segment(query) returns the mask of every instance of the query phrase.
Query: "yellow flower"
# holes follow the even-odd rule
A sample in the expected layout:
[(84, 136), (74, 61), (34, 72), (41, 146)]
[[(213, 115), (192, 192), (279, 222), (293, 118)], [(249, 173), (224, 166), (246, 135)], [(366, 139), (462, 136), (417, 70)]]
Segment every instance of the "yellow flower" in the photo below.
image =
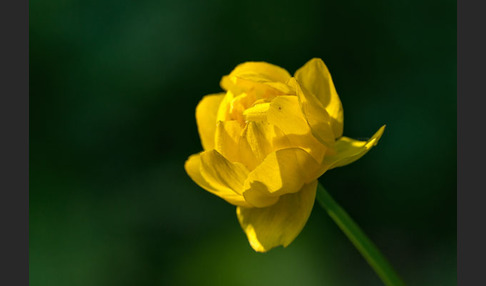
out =
[(327, 170), (349, 164), (358, 159), (377, 143), (384, 130), (384, 125), (367, 141), (359, 141), (343, 136), (343, 109), (328, 70), (323, 61), (316, 58), (309, 61), (292, 76), (283, 68), (264, 62), (247, 62), (239, 65), (228, 75), (222, 78), (220, 85), (227, 92), (204, 96), (196, 108), (196, 119), (199, 133), (204, 151), (189, 157), (185, 164), (186, 173), (202, 188), (237, 206), (237, 217), (254, 251), (265, 252), (279, 245), (288, 246), (302, 230), (312, 210), (316, 195), (317, 179)]

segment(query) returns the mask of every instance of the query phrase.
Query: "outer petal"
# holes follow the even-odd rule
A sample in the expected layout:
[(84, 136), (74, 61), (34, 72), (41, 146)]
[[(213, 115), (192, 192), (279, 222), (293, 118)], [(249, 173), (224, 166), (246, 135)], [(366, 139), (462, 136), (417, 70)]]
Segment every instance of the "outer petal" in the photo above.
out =
[(196, 109), (196, 119), (198, 130), (201, 140), (202, 145), (205, 150), (209, 150), (214, 148), (214, 140), (216, 125), (216, 119), (219, 107), (220, 104), (224, 97), (224, 93), (217, 94), (204, 96), (197, 106)]
[(351, 163), (359, 159), (363, 156), (374, 146), (376, 146), (384, 131), (386, 125), (384, 125), (367, 141), (360, 141), (356, 140), (346, 137), (342, 137), (336, 142), (333, 154), (327, 155), (324, 158), (323, 165), (327, 169), (331, 169), (336, 167), (340, 167)]
[(322, 60), (317, 58), (314, 58), (309, 61), (295, 73), (295, 77), (302, 86), (303, 90), (312, 93), (319, 101), (331, 117), (331, 124), (335, 137), (336, 138), (341, 137), (343, 130), (343, 110), (342, 105), (337, 93), (330, 74), (326, 66)]
[(278, 66), (265, 62), (247, 62), (237, 65), (234, 70), (229, 74), (229, 77), (236, 77), (244, 79), (251, 80), (257, 82), (281, 82), (285, 83), (291, 76), (286, 70)]
[(247, 177), (249, 172), (243, 164), (236, 162), (231, 162), (215, 150), (210, 150), (201, 153), (200, 159), (201, 161), (200, 170), (203, 177), (210, 185), (219, 190), (232, 191), (237, 194), (241, 194), (243, 190), (243, 185)]
[(250, 206), (244, 199), (244, 197), (227, 188), (216, 188), (207, 181), (202, 175), (200, 169), (201, 163), (201, 159), (200, 154), (191, 155), (185, 163), (185, 169), (187, 173), (191, 178), (195, 182), (202, 188), (222, 198), (231, 204), (239, 206), (250, 207)]
[(245, 232), (252, 247), (255, 251), (264, 252), (281, 245), (285, 247), (289, 245), (298, 235), (306, 224), (312, 210), (316, 193), (317, 181), (315, 181), (303, 186), (299, 192), (282, 196), (276, 204), (266, 208), (253, 208), (237, 207), (237, 216), (241, 226)]
[(268, 155), (262, 163), (249, 174), (245, 182), (243, 195), (248, 203), (257, 207), (266, 207), (276, 202), (276, 197), (286, 194), (298, 192), (303, 185), (317, 179), (319, 174), (319, 165), (310, 154), (299, 148), (290, 148), (278, 150)]
[(299, 104), (302, 111), (313, 135), (323, 144), (327, 146), (331, 146), (334, 144), (335, 136), (333, 129), (331, 125), (332, 120), (328, 113), (317, 98), (309, 91), (303, 91), (299, 83), (294, 79), (296, 78), (291, 78), (288, 83), (291, 86), (295, 89), (297, 96), (299, 100)]
[(243, 93), (254, 93), (257, 98), (272, 98), (280, 94), (288, 94), (294, 92), (285, 84), (291, 76), (285, 69), (265, 62), (247, 62), (237, 66), (230, 74), (222, 78), (220, 84), (224, 90), (231, 91), (236, 95)]

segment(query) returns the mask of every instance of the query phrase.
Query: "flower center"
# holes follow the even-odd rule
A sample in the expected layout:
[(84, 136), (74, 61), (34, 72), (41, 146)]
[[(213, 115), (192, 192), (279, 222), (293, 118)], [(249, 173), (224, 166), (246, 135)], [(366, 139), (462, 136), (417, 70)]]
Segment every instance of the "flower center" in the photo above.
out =
[(243, 128), (249, 121), (264, 121), (266, 112), (268, 110), (271, 100), (278, 95), (272, 94), (265, 94), (265, 96), (258, 96), (256, 92), (242, 93), (236, 96), (235, 97), (231, 91), (228, 91), (220, 107), (218, 114), (218, 120), (223, 121), (229, 121), (234, 120), (239, 122)]

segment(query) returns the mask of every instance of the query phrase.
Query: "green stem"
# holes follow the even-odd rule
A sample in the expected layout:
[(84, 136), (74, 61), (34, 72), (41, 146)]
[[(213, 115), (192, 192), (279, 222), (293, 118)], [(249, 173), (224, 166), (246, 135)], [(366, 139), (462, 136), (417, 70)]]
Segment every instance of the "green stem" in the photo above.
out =
[(330, 195), (319, 182), (318, 185), (316, 199), (338, 226), (346, 235), (353, 244), (358, 250), (381, 279), (386, 286), (404, 286), (405, 284), (398, 276), (397, 274), (385, 258), (377, 248), (367, 237), (359, 227), (352, 219)]

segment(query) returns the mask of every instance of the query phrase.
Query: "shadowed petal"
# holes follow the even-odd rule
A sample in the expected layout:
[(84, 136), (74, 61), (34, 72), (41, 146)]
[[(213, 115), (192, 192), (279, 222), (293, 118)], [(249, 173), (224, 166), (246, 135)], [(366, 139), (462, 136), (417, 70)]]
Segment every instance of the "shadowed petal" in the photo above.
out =
[(185, 169), (187, 173), (191, 178), (195, 182), (202, 188), (209, 192), (218, 196), (222, 198), (233, 205), (251, 207), (244, 199), (244, 197), (227, 188), (216, 188), (207, 181), (201, 174), (200, 168), (201, 164), (200, 154), (195, 154), (191, 155), (185, 163)]
[(250, 173), (245, 183), (243, 195), (249, 204), (259, 207), (265, 207), (277, 201), (274, 197), (290, 193), (295, 193), (299, 191), (303, 185), (317, 179), (319, 172), (319, 164), (313, 159), (311, 155), (299, 148), (290, 148), (276, 151), (268, 155), (262, 163), (254, 170)]
[(309, 217), (313, 207), (316, 193), (317, 181), (304, 185), (300, 191), (296, 193), (281, 196), (278, 202), (269, 207), (263, 208), (253, 208), (237, 207), (237, 216), (241, 226), (245, 232), (252, 247), (255, 251), (264, 252), (281, 245), (285, 247), (289, 245), (298, 235), (305, 225)]

